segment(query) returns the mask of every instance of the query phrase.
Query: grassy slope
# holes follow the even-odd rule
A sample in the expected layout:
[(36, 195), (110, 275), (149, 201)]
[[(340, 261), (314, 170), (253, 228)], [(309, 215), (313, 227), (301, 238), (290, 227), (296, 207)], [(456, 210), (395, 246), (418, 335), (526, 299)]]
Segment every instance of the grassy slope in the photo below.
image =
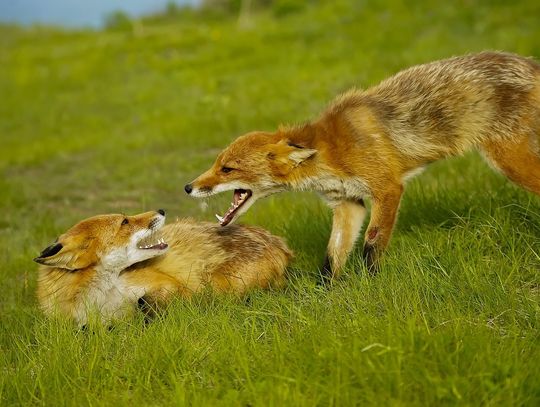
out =
[(234, 21), (198, 20), (145, 24), (136, 32), (63, 32), (47, 29), (0, 28), (0, 288), (0, 404), (98, 405), (133, 402), (154, 405), (212, 404), (293, 405), (373, 403), (412, 404), (538, 404), (540, 400), (539, 304), (540, 232), (540, 199), (515, 187), (493, 172), (474, 154), (434, 165), (409, 185), (403, 201), (399, 223), (381, 275), (374, 279), (358, 276), (359, 258), (352, 259), (347, 276), (328, 292), (313, 285), (329, 231), (329, 212), (314, 196), (285, 194), (259, 203), (242, 219), (286, 236), (298, 256), (285, 292), (254, 293), (246, 303), (205, 295), (191, 304), (176, 303), (166, 317), (145, 329), (140, 319), (120, 324), (114, 332), (75, 333), (71, 325), (42, 319), (34, 301), (35, 267), (31, 259), (59, 233), (83, 217), (97, 213), (167, 208), (172, 217), (190, 215), (208, 219), (227, 205), (228, 197), (211, 200), (207, 213), (183, 195), (182, 186), (209, 165), (218, 150), (239, 134), (252, 129), (274, 129), (278, 123), (302, 121), (314, 116), (332, 96), (353, 85), (365, 87), (406, 66), (446, 56), (484, 49), (502, 49), (540, 57), (540, 7), (532, 1), (487, 6), (490, 2), (460, 2), (458, 6), (433, 1), (412, 7), (397, 1), (335, 2), (278, 20), (265, 14), (255, 17), (255, 30), (238, 30)]

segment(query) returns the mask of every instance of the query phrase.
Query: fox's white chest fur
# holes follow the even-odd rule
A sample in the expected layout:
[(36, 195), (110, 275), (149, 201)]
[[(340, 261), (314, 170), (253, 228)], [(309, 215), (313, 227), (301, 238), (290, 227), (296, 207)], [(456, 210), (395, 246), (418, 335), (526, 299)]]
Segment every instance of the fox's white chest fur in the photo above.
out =
[(96, 276), (81, 296), (78, 306), (75, 309), (75, 319), (81, 325), (86, 324), (91, 315), (98, 315), (102, 322), (107, 322), (113, 319), (119, 318), (131, 312), (136, 301), (145, 293), (138, 295), (135, 290), (124, 285), (119, 275), (107, 276)]
[(108, 322), (114, 319), (120, 318), (132, 312), (135, 304), (140, 297), (144, 296), (144, 289), (139, 287), (127, 286), (120, 275), (121, 271), (126, 267), (124, 260), (125, 256), (124, 254), (125, 250), (118, 250), (111, 253), (105, 257), (101, 266), (96, 268), (96, 274), (83, 292), (76, 308), (74, 317), (80, 325), (86, 324), (91, 315), (97, 315), (102, 322)]

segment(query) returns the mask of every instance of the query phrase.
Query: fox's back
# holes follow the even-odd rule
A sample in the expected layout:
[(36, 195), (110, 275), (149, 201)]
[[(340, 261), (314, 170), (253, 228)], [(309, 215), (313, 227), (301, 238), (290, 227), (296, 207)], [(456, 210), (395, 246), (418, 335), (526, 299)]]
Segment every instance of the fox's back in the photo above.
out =
[(540, 65), (531, 59), (501, 52), (484, 52), (477, 54), (467, 55), (414, 66), (398, 73), (364, 92), (351, 93), (349, 102), (346, 97), (339, 102), (353, 106), (360, 104), (369, 107), (385, 128), (391, 140), (401, 152), (412, 157), (426, 156), (430, 161), (447, 155), (458, 154), (489, 137), (500, 138), (510, 138), (517, 132), (528, 131), (524, 126), (533, 125), (530, 118), (540, 113)]
[(244, 290), (257, 286), (264, 287), (266, 281), (271, 284), (273, 280), (282, 280), (284, 270), (292, 254), (282, 239), (260, 228), (246, 226), (232, 225), (225, 227), (205, 222), (197, 222), (190, 219), (183, 219), (162, 227), (163, 239), (169, 243), (169, 249), (166, 255), (148, 261), (144, 266), (148, 269), (157, 270), (174, 278), (189, 292), (196, 292), (209, 285), (218, 290), (240, 293)]

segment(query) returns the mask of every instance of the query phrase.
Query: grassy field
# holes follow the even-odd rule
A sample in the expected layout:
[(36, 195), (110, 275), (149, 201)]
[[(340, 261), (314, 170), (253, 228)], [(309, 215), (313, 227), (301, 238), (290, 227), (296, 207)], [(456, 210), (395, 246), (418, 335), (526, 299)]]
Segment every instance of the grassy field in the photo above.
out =
[(516, 187), (491, 170), (474, 154), (435, 164), (408, 185), (394, 237), (379, 276), (368, 279), (360, 264), (361, 248), (357, 249), (344, 277), (329, 291), (315, 285), (329, 232), (330, 213), (314, 194), (285, 194), (257, 203), (241, 221), (259, 225), (285, 237), (298, 256), (289, 273), (289, 285), (282, 291), (252, 293), (245, 302), (205, 295), (189, 303), (177, 301), (164, 317), (145, 327), (142, 318), (119, 323), (113, 331), (77, 332), (70, 323), (47, 320), (39, 313), (35, 299), (36, 265), (31, 260), (60, 233), (80, 219), (97, 213), (118, 212), (132, 213), (164, 207), (171, 218), (189, 216), (210, 220), (228, 206), (229, 196), (209, 200), (207, 211), (182, 191), (183, 185), (209, 166), (218, 151), (239, 134), (254, 129), (275, 129), (278, 124), (300, 122), (315, 116), (333, 96), (352, 86), (366, 87), (411, 64), (483, 49), (502, 49), (540, 58), (540, 4), (536, 1), (391, 2), (342, 0), (261, 12), (252, 16), (251, 27), (240, 29), (235, 17), (200, 15), (156, 18), (104, 31), (65, 31), (49, 28), (0, 27), (0, 401), (0, 405), (295, 405), (540, 405), (540, 199)]

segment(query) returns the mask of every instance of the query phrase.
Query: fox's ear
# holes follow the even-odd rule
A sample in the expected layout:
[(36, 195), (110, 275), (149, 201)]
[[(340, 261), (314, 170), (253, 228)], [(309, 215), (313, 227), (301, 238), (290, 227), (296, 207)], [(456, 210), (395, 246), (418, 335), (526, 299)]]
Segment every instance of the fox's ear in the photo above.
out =
[(271, 151), (267, 154), (268, 158), (272, 159), (276, 159), (284, 163), (291, 163), (295, 167), (299, 165), (303, 162), (316, 154), (318, 150), (304, 147), (300, 145), (294, 143), (287, 139), (284, 139), (271, 146)]
[(296, 148), (289, 154), (289, 158), (295, 165), (296, 166), (315, 155), (318, 151), (314, 149), (302, 148)]
[(78, 248), (74, 249), (65, 246), (61, 243), (55, 243), (42, 251), (42, 252), (38, 257), (33, 260), (36, 262), (48, 266), (61, 268), (69, 270), (77, 270), (85, 268), (97, 261), (96, 257), (93, 250), (90, 250), (88, 246), (86, 246), (82, 249)]
[(54, 263), (54, 259), (63, 248), (63, 245), (60, 243), (54, 243), (43, 250), (38, 257), (34, 258), (33, 260), (38, 263), (46, 265), (52, 265), (49, 263)]

